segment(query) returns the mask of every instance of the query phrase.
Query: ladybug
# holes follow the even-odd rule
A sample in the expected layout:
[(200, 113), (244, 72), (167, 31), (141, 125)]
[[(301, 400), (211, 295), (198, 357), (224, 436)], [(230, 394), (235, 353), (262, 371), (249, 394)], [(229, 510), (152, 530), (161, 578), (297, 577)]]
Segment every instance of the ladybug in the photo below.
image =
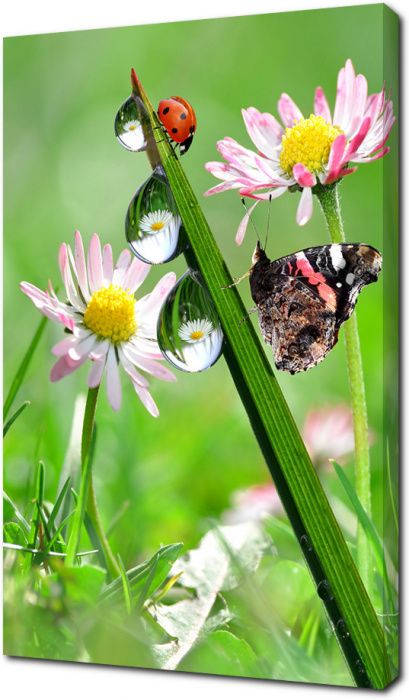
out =
[(162, 100), (159, 105), (158, 112), (158, 116), (170, 138), (179, 146), (181, 155), (185, 154), (189, 149), (193, 139), (193, 136), (196, 130), (196, 117), (192, 106), (185, 100), (180, 97), (174, 96), (169, 99)]

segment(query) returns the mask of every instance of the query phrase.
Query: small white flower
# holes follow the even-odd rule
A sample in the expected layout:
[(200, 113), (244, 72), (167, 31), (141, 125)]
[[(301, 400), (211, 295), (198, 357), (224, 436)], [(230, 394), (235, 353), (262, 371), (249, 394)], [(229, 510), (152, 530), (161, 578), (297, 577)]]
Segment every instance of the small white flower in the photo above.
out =
[(213, 327), (212, 323), (207, 319), (197, 319), (199, 320), (189, 321), (182, 324), (178, 330), (179, 336), (182, 340), (188, 343), (197, 343), (202, 341), (212, 333)]
[(176, 379), (172, 372), (157, 362), (163, 358), (157, 342), (156, 329), (158, 315), (164, 299), (175, 282), (175, 273), (169, 273), (162, 278), (150, 294), (136, 300), (134, 294), (148, 274), (151, 266), (131, 257), (129, 250), (123, 250), (114, 268), (111, 245), (106, 245), (101, 252), (100, 240), (96, 234), (92, 237), (86, 259), (80, 234), (76, 230), (74, 252), (64, 243), (60, 246), (59, 263), (68, 303), (59, 302), (50, 282), (50, 291), (45, 292), (26, 282), (21, 283), (21, 289), (44, 315), (68, 329), (69, 334), (52, 348), (52, 353), (59, 358), (51, 371), (50, 380), (57, 381), (71, 373), (89, 359), (93, 361), (87, 379), (90, 389), (100, 385), (106, 367), (106, 384), (108, 399), (113, 410), (119, 410), (121, 403), (121, 392), (119, 369), (120, 364), (130, 378), (140, 399), (152, 416), (158, 416), (158, 410), (147, 388), (149, 383), (139, 370), (146, 372), (167, 381), (172, 381)]
[(141, 126), (139, 121), (137, 120), (130, 120), (123, 125), (123, 130), (126, 132), (132, 132), (139, 128)]
[(127, 149), (135, 152), (145, 150), (146, 146), (146, 142), (141, 123), (135, 119), (134, 120), (130, 120), (121, 125), (117, 132), (117, 137)]
[(147, 233), (152, 234), (156, 234), (160, 231), (167, 228), (171, 225), (173, 221), (173, 217), (172, 213), (166, 210), (160, 210), (158, 211), (150, 212), (142, 217), (139, 223), (139, 227), (141, 231)]

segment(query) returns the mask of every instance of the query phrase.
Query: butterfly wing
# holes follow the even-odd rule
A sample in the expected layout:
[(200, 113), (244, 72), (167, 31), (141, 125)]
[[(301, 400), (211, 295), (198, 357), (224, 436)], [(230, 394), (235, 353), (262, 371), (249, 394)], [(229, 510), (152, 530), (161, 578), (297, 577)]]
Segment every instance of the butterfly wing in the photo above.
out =
[(373, 247), (362, 244), (336, 244), (309, 248), (270, 263), (262, 249), (255, 253), (250, 279), (251, 291), (259, 312), (259, 324), (266, 343), (272, 345), (277, 369), (293, 373), (305, 370), (317, 364), (327, 355), (337, 341), (339, 328), (350, 316), (355, 306), (359, 292), (368, 284), (376, 281), (381, 267), (382, 257)]

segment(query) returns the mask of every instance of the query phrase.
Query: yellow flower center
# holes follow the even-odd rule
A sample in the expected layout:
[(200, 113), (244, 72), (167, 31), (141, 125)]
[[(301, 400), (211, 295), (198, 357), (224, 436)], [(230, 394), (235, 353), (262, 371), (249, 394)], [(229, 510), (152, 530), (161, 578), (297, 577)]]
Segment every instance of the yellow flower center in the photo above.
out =
[(280, 164), (283, 170), (292, 175), (292, 169), (296, 163), (302, 163), (310, 172), (314, 173), (322, 170), (324, 165), (328, 162), (330, 150), (333, 142), (342, 132), (340, 128), (327, 123), (323, 116), (316, 116), (311, 114), (309, 119), (301, 119), (291, 128), (286, 128), (286, 133), (282, 138), (282, 149), (280, 155)]
[(132, 131), (136, 129), (136, 125), (132, 125), (129, 127), (129, 131), (130, 130)]
[(201, 331), (194, 331), (196, 332), (192, 332), (190, 336), (192, 340), (198, 340), (203, 337), (203, 332)]
[(152, 231), (157, 231), (163, 228), (164, 226), (165, 225), (161, 222), (155, 222), (157, 223), (153, 223), (151, 227)]
[(122, 342), (127, 341), (135, 333), (137, 326), (135, 319), (135, 299), (133, 295), (112, 284), (108, 287), (104, 287), (94, 293), (86, 309), (83, 320), (84, 324), (100, 338), (104, 339), (108, 338), (114, 345), (118, 345)]

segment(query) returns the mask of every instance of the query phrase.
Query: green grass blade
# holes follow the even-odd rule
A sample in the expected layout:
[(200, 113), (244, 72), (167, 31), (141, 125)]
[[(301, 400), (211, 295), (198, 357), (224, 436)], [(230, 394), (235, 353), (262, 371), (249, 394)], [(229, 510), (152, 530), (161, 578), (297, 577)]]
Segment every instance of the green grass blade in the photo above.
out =
[(130, 584), (122, 559), (118, 552), (117, 558), (118, 556), (118, 561), (121, 574), (121, 578), (123, 586), (123, 590), (125, 601), (125, 603), (128, 615), (131, 615), (132, 609), (132, 595), (131, 591)]
[(3, 429), (3, 438), (4, 438), (11, 426), (28, 405), (30, 405), (30, 401), (25, 401), (7, 422)]
[[(158, 155), (170, 185), (192, 248), (185, 255), (189, 265), (199, 270), (213, 301), (223, 329), (225, 340), (224, 355), (282, 502), (295, 533), (351, 674), (358, 686), (372, 685), (382, 689), (391, 679), (382, 629), (316, 473), (256, 332), (251, 323), (238, 324), (247, 314), (235, 286), (227, 292), (221, 288), (231, 285), (232, 279), (185, 174), (168, 142), (162, 141), (164, 133), (154, 128), (161, 125), (141, 85), (133, 72), (133, 96), (142, 98), (149, 118), (140, 113), (142, 125), (149, 141), (156, 140), (156, 148), (150, 162), (156, 167)], [(346, 625), (349, 634), (343, 634)]]
[(343, 487), (350, 500), (352, 506), (371, 544), (375, 557), (378, 569), (383, 580), (388, 600), (393, 606), (393, 597), (387, 570), (383, 545), (382, 541), (374, 525), (366, 512), (345, 472), (342, 468), (336, 461), (330, 460)]
[[(96, 555), (99, 563), (101, 567), (108, 571), (108, 564), (106, 560), (102, 544), (94, 527), (86, 511), (84, 517), (84, 523), (86, 531), (91, 543), (95, 550)], [(74, 489), (70, 489), (72, 494), (75, 502), (78, 505), (79, 496)]]
[(22, 383), (28, 367), (43, 333), (46, 324), (48, 319), (45, 316), (41, 321), (31, 343), (15, 376), (12, 383), (4, 404), (3, 411), (3, 420), (5, 420), (16, 395)]
[(17, 507), (5, 492), (3, 490), (3, 499), (5, 499), (11, 506), (14, 512), (14, 514), (17, 519), (23, 527), (27, 534), (31, 533), (30, 532), (30, 526), (24, 517), (20, 512)]
[(54, 525), (55, 520), (58, 514), (63, 501), (67, 492), (71, 477), (68, 477), (63, 486), (58, 496), (55, 504), (52, 510), (48, 520), (48, 525), (50, 532)]

